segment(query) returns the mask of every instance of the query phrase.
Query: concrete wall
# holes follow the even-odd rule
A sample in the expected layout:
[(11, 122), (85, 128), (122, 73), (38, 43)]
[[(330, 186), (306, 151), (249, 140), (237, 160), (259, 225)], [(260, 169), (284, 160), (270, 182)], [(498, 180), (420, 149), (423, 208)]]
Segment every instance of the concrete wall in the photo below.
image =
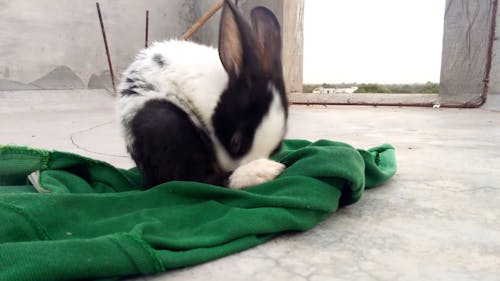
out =
[[(92, 75), (101, 75), (108, 70), (101, 32), (94, 1), (76, 0), (0, 0), (0, 66), (0, 78), (4, 88), (17, 82), (29, 84), (56, 70), (55, 76), (62, 76), (66, 79), (74, 79), (59, 86), (63, 87), (86, 88)], [(137, 52), (144, 45), (145, 15), (146, 8), (150, 10), (150, 40), (159, 40), (179, 36), (198, 18), (200, 13), (193, 0), (169, 0), (167, 6), (163, 0), (146, 0), (142, 1), (128, 0), (115, 1), (109, 0), (99, 0), (101, 8), (115, 71), (117, 75), (125, 68)], [(57, 84), (47, 77), (33, 86), (57, 88)]]
[[(95, 1), (83, 0), (0, 0), (0, 90), (94, 88), (111, 88), (105, 51), (96, 9)], [(144, 46), (145, 24), (145, 11), (149, 9), (149, 40), (155, 41), (178, 37), (194, 23), (202, 14), (215, 4), (218, 0), (145, 0), (141, 1), (131, 0), (99, 0), (109, 45), (114, 71), (117, 78), (132, 60), (136, 53)], [(190, 39), (217, 47), (220, 11)], [(273, 10), (282, 23), (284, 0), (240, 0), (239, 5), (246, 16), (255, 5), (265, 5)], [(300, 63), (293, 62), (289, 65), (300, 65), (300, 77), (292, 79), (296, 85), (299, 79), (302, 88), (302, 46), (300, 46), (300, 57), (294, 56), (295, 60), (300, 59)], [(303, 2), (303, 0), (286, 0), (294, 2)]]

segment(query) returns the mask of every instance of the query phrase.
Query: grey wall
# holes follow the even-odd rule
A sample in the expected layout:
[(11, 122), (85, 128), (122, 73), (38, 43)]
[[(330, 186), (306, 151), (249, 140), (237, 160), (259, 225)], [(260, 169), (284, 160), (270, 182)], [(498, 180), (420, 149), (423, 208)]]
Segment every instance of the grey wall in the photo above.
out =
[[(83, 0), (0, 0), (0, 90), (99, 88), (111, 88), (106, 56), (95, 4), (95, 1)], [(179, 37), (206, 11), (210, 9), (218, 0), (142, 0), (99, 0), (109, 45), (116, 79), (132, 60), (136, 53), (144, 46), (145, 24), (145, 11), (149, 9), (149, 42)], [(302, 37), (295, 36), (302, 33), (302, 23), (287, 25), (283, 13), (286, 4), (296, 4), (303, 7), (303, 0), (239, 0), (239, 6), (247, 17), (253, 7), (260, 5), (268, 7), (276, 14), (282, 25), (291, 26), (290, 31), (284, 30), (284, 48), (292, 50), (291, 55), (284, 54), (285, 79), (290, 91), (302, 91)], [(193, 35), (192, 40), (217, 47), (220, 11)], [(291, 34), (291, 40), (286, 39), (286, 34)], [(290, 74), (291, 65), (295, 71)]]
[[(0, 0), (0, 88), (34, 88), (39, 87), (58, 88), (86, 88), (92, 75), (100, 75), (108, 69), (101, 32), (96, 10), (95, 1), (81, 0)], [(126, 67), (137, 52), (144, 45), (145, 15), (146, 9), (150, 10), (149, 37), (151, 41), (180, 36), (200, 16), (200, 11), (196, 4), (197, 0), (145, 0), (141, 1), (131, 0), (99, 0), (103, 16), (115, 73), (119, 74)], [(50, 76), (40, 79), (52, 72), (52, 76), (64, 77), (66, 81), (57, 85)], [(23, 85), (18, 83), (29, 84), (33, 85)]]

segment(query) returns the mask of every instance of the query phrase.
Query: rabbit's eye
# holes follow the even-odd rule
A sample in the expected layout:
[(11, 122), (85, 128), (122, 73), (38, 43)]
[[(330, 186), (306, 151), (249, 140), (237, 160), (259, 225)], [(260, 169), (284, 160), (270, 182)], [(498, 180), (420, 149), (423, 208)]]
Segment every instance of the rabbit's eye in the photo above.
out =
[(236, 152), (240, 150), (242, 145), (242, 133), (239, 131), (238, 131), (234, 133), (230, 140), (230, 145), (233, 152)]

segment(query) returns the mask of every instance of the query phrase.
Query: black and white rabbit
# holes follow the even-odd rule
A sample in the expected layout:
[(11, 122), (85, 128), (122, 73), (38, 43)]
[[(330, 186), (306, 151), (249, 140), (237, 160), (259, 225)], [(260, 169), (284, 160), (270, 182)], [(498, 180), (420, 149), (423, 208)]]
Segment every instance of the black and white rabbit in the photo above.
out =
[(144, 178), (144, 189), (161, 183), (174, 180), (186, 180), (204, 182), (239, 189), (265, 182), (274, 178), (282, 172), (284, 165), (268, 159), (271, 154), (279, 149), (285, 134), (288, 111), (288, 105), (282, 71), (280, 26), (272, 12), (264, 7), (255, 8), (251, 13), (252, 28), (245, 20), (231, 1), (225, 1), (222, 11), (218, 49), (186, 41), (173, 40), (155, 43), (152, 47), (142, 50), (124, 73), (119, 86), (119, 96), (117, 108), (128, 150)]

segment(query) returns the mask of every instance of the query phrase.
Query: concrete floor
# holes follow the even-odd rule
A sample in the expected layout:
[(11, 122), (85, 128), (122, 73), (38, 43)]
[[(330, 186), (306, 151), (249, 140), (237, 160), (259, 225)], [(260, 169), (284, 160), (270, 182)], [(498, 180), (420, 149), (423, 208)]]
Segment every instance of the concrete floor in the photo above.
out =
[[(139, 278), (134, 280), (281, 280), (500, 280), (500, 111), (493, 109), (457, 109), (333, 106), (292, 106), (291, 110), (288, 137), (314, 140), (323, 138), (346, 142), (360, 148), (368, 148), (383, 143), (395, 145), (398, 162), (398, 171), (394, 178), (384, 186), (367, 191), (358, 203), (340, 210), (308, 232), (282, 236), (270, 242), (244, 252), (197, 266), (173, 271), (157, 276)], [(116, 126), (113, 109), (113, 98), (102, 91), (74, 91), (70, 92), (0, 92), (0, 143), (24, 145), (75, 152), (106, 161), (121, 167), (133, 166), (126, 154)]]

